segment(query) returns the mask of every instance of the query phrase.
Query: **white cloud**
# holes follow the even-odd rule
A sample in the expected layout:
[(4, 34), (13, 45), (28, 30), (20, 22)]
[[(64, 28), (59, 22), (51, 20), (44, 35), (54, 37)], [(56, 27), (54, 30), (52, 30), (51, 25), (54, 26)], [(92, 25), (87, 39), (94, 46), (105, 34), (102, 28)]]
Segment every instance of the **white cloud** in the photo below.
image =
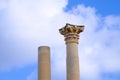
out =
[[(44, 0), (40, 1), (36, 0), (37, 1), (33, 0), (10, 0), (6, 3), (8, 4), (7, 11), (6, 11), (4, 23), (0, 23), (2, 24), (6, 24), (7, 21), (7, 27), (5, 26), (1, 26), (1, 36), (3, 40), (1, 43), (5, 42), (0, 46), (2, 49), (1, 51), (0, 49), (1, 55), (1, 64), (0, 69), (9, 69), (13, 67), (21, 67), (25, 65), (30, 64), (36, 61), (37, 61), (37, 47), (41, 45), (50, 45), (52, 42), (51, 40), (56, 40), (56, 36), (53, 38), (49, 38), (54, 35), (51, 35), (57, 32), (59, 34), (57, 31), (58, 31), (58, 29), (55, 31), (56, 27), (55, 29), (52, 29), (51, 20), (53, 16), (59, 13), (60, 13), (67, 3), (67, 0), (61, 0), (63, 1), (58, 0), (52, 1), (54, 0), (48, 0), (50, 1)], [(54, 43), (60, 44), (61, 43), (56, 42), (61, 40), (57, 37), (58, 40), (56, 41), (54, 41)], [(2, 46), (2, 45), (6, 45), (6, 47)], [(7, 45), (8, 42), (9, 45)], [(53, 32), (54, 30), (55, 32)], [(6, 41), (7, 43), (5, 43)], [(5, 29), (2, 29), (3, 28)], [(12, 62), (9, 62), (10, 61)]]
[[(98, 29), (96, 33), (96, 31), (92, 31), (91, 35), (86, 32), (83, 33), (80, 41), (80, 49), (79, 47), (80, 52), (81, 64), (80, 62), (81, 70), (81, 75), (83, 75), (88, 74), (91, 78), (87, 77), (90, 79), (88, 79), (84, 77), (87, 80), (92, 80), (97, 79), (97, 80), (101, 79), (100, 76), (101, 78), (101, 73), (104, 72), (115, 72), (120, 71), (120, 66), (119, 66), (120, 64), (119, 62), (120, 58), (119, 60), (120, 53), (119, 55), (120, 49), (119, 51), (120, 43), (119, 39), (120, 39), (119, 37), (118, 37), (120, 33), (118, 28), (120, 27), (119, 24), (119, 18), (120, 20), (119, 16), (108, 16), (103, 18), (105, 19), (103, 20), (102, 23), (98, 23), (103, 26), (101, 27), (100, 25), (99, 31)], [(102, 20), (101, 17), (100, 19)], [(117, 26), (115, 26), (116, 24)], [(117, 29), (115, 28), (117, 27)]]
[[(68, 22), (74, 24), (80, 24), (85, 25), (85, 30), (80, 36), (80, 41), (79, 48), (80, 58), (81, 78), (87, 80), (98, 80), (100, 79), (101, 69), (104, 73), (104, 71), (111, 72), (120, 71), (120, 65), (119, 60), (120, 53), (119, 55), (120, 49), (119, 51), (120, 44), (119, 37), (118, 37), (120, 33), (119, 31), (120, 27), (120, 16), (114, 16), (112, 15), (104, 17), (100, 17), (100, 16), (96, 14), (96, 12), (95, 8), (87, 7), (83, 5), (79, 5), (71, 10), (67, 12), (63, 10), (67, 4), (67, 0), (14, 0), (9, 0), (8, 2), (7, 17), (7, 21), (9, 26), (2, 32), (2, 38), (5, 46), (0, 46), (3, 50), (0, 50), (0, 61), (1, 67), (0, 65), (0, 70), (4, 70), (13, 68), (14, 67), (22, 67), (28, 64), (31, 64), (37, 61), (37, 47), (41, 45), (47, 45), (51, 47), (52, 69), (52, 75), (53, 77), (58, 75), (58, 77), (63, 76), (64, 73), (65, 75), (65, 47), (64, 40), (63, 36), (59, 34), (58, 29), (62, 27)], [(29, 80), (33, 80), (35, 78), (31, 77), (26, 78)], [(33, 72), (30, 76), (35, 75), (33, 74), (37, 72)], [(6, 44), (4, 43), (7, 42)]]
[(0, 0), (0, 10), (1, 10), (5, 9), (7, 5), (6, 0)]

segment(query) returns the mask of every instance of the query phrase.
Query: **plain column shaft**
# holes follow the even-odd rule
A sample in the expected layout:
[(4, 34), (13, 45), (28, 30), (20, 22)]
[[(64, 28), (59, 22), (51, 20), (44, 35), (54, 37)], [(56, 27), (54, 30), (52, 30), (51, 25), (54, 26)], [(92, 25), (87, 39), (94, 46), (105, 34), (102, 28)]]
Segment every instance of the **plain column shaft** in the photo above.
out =
[(79, 41), (78, 43), (79, 37), (79, 33), (83, 32), (84, 28), (84, 26), (82, 25), (74, 25), (67, 23), (64, 28), (59, 29), (60, 34), (64, 35), (65, 39), (64, 38), (66, 45), (66, 50), (67, 48), (66, 54), (67, 52), (66, 58), (66, 62), (67, 66), (66, 64), (67, 72), (66, 70), (67, 74), (67, 80), (80, 80), (80, 75), (79, 66), (79, 62), (78, 49), (78, 45)]
[(67, 56), (66, 61), (67, 67), (66, 65), (67, 69), (67, 80), (80, 80), (79, 68), (79, 64), (78, 51), (78, 44), (76, 43), (69, 43), (66, 45), (67, 49)]
[(51, 69), (50, 60), (50, 48), (47, 46), (42, 46), (38, 48), (38, 80), (51, 80), (51, 72), (50, 67)]

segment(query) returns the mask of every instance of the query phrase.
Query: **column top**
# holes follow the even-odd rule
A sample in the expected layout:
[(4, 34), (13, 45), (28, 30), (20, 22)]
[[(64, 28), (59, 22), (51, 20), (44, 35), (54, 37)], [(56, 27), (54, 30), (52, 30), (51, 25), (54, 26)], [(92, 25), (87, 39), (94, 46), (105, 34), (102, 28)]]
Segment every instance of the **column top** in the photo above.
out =
[(75, 25), (67, 23), (66, 23), (65, 27), (64, 27), (60, 29), (59, 28), (59, 32), (63, 35), (65, 35), (69, 33), (73, 33), (80, 34), (78, 33), (83, 32), (84, 28), (84, 25)]
[(50, 47), (48, 46), (42, 46), (38, 47), (38, 53), (39, 51), (38, 55), (41, 54), (45, 54), (45, 53), (49, 54), (50, 50)]
[(41, 46), (37, 48), (39, 49), (38, 50), (42, 49), (43, 51), (43, 49), (45, 50), (49, 49), (48, 50), (51, 48), (48, 46)]

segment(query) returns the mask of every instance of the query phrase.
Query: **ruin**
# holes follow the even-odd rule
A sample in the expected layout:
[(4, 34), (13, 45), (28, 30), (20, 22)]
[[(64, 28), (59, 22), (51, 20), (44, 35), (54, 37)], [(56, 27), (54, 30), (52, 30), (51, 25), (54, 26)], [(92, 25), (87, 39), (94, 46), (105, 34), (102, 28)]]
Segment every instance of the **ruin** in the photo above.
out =
[[(64, 28), (59, 29), (60, 34), (64, 36), (65, 37), (66, 49), (66, 68), (67, 80), (80, 80), (80, 76), (79, 63), (78, 48), (79, 33), (83, 32), (84, 28), (84, 26), (82, 25), (74, 25), (67, 23)], [(50, 48), (46, 46), (41, 46), (43, 47), (39, 47), (38, 52), (38, 80), (51, 80), (50, 65)]]

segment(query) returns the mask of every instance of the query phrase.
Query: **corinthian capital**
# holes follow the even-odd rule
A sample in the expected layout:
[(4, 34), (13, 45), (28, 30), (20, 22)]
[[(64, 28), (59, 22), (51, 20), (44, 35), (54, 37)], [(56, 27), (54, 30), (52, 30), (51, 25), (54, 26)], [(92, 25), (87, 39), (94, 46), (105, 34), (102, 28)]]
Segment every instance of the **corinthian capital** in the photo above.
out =
[(69, 43), (78, 43), (79, 35), (80, 32), (83, 32), (84, 28), (84, 26), (80, 25), (73, 25), (68, 23), (65, 25), (66, 26), (60, 29), (59, 28), (59, 32), (63, 35), (64, 35), (66, 43), (66, 44)]
[(60, 29), (59, 28), (59, 32), (63, 35), (65, 35), (69, 33), (73, 33), (80, 34), (78, 33), (83, 32), (84, 28), (84, 26), (82, 25), (73, 25), (68, 23), (65, 25), (66, 26)]

